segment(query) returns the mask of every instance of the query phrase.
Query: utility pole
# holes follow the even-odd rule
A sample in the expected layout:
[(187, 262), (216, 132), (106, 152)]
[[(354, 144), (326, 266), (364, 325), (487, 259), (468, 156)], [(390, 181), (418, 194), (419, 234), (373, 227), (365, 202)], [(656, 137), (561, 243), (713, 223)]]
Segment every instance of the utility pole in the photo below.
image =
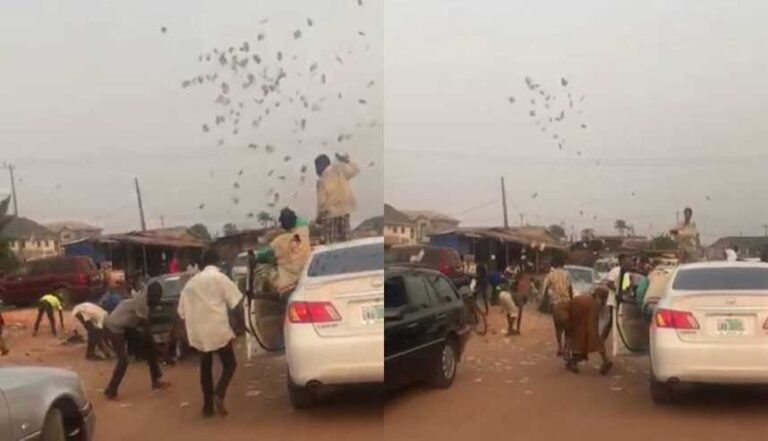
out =
[(140, 189), (139, 184), (138, 177), (135, 177), (135, 184), (138, 201), (139, 210), (141, 222), (142, 231), (146, 231), (146, 225), (144, 212), (142, 198)]
[(505, 185), (505, 182), (504, 177), (501, 177), (501, 189), (502, 193), (503, 211), (504, 226), (505, 228), (509, 228), (508, 214), (507, 205)]
[(519, 214), (520, 220), (520, 226), (523, 227), (524, 225), (524, 214), (522, 213)]
[(765, 232), (765, 236), (768, 237), (768, 224), (764, 224), (762, 227), (764, 228)]
[(161, 228), (165, 228), (164, 216), (161, 215), (160, 217), (161, 221)]
[(676, 211), (676, 225), (680, 225), (680, 211), (678, 211), (680, 210)]
[(4, 164), (4, 168), (9, 169), (10, 177), (12, 196), (14, 212), (14, 216), (18, 217), (18, 207), (17, 194), (14, 174), (15, 166), (11, 164)]

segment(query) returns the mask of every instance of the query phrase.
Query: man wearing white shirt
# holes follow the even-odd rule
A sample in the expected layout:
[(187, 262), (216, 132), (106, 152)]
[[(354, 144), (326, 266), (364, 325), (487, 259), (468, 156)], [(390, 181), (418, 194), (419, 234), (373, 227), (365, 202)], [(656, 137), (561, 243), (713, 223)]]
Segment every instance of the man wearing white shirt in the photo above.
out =
[(79, 321), (86, 331), (87, 339), (86, 360), (102, 360), (102, 357), (96, 354), (96, 347), (100, 350), (104, 357), (111, 358), (111, 351), (108, 350), (104, 342), (103, 329), (104, 320), (108, 315), (107, 311), (96, 304), (87, 302), (76, 305), (73, 309), (72, 312), (73, 317)]
[[(227, 389), (236, 369), (236, 363), (232, 342), (235, 336), (229, 321), (229, 311), (236, 308), (244, 297), (238, 288), (216, 265), (220, 263), (219, 255), (214, 250), (207, 250), (203, 257), (203, 270), (195, 275), (185, 286), (181, 293), (178, 309), (179, 316), (184, 320), (190, 345), (201, 352), (200, 361), (201, 386), (204, 398), (203, 417), (211, 417), (216, 410), (223, 417), (228, 414), (224, 402)], [(214, 391), (212, 367), (214, 353), (218, 354), (223, 366), (221, 376)]]

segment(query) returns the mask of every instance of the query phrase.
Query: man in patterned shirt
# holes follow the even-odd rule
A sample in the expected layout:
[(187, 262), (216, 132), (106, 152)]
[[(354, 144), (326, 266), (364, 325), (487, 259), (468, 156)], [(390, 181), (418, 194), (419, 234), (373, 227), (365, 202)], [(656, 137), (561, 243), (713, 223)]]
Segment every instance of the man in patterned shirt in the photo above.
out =
[(563, 355), (563, 345), (565, 329), (563, 321), (567, 312), (568, 301), (573, 298), (573, 291), (569, 273), (563, 268), (564, 264), (564, 257), (558, 254), (553, 257), (552, 264), (552, 268), (544, 280), (543, 285), (543, 291), (545, 298), (548, 298), (551, 305), (558, 349), (557, 356)]

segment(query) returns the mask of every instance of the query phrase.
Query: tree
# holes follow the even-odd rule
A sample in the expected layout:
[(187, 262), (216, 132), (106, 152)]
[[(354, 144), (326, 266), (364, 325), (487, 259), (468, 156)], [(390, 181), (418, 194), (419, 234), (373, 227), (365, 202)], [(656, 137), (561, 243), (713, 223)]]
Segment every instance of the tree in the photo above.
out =
[(235, 224), (231, 223), (226, 223), (223, 227), (222, 231), (224, 236), (229, 236), (238, 233), (238, 228)]
[(669, 236), (665, 235), (658, 235), (660, 236), (653, 237), (650, 243), (650, 248), (656, 250), (672, 250), (677, 249), (677, 242)]
[(614, 224), (614, 228), (618, 231), (621, 236), (625, 236), (627, 232), (630, 228), (626, 221), (621, 219), (617, 219)]
[(595, 239), (596, 235), (595, 229), (591, 228), (586, 228), (581, 231), (581, 240), (585, 242), (591, 241)]
[(267, 212), (265, 211), (261, 211), (258, 215), (257, 219), (263, 228), (265, 228), (272, 224), (274, 224), (275, 220), (273, 216)]
[(547, 230), (550, 235), (557, 240), (562, 240), (566, 239), (567, 236), (565, 230), (562, 226), (556, 224), (552, 224), (554, 225), (549, 226)]
[(199, 223), (190, 227), (190, 231), (198, 237), (211, 242), (212, 238), (209, 231), (205, 225), (201, 223)]

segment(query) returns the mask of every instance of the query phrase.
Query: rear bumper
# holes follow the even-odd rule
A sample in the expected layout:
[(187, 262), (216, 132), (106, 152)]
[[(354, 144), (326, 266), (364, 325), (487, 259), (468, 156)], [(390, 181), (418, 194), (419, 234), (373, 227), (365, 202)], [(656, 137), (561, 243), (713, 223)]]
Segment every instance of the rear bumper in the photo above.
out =
[(384, 333), (377, 334), (347, 337), (319, 337), (311, 325), (292, 325), (286, 328), (286, 359), (293, 384), (304, 386), (311, 382), (316, 382), (326, 385), (380, 383), (384, 381)]
[(83, 419), (83, 428), (84, 434), (83, 439), (89, 441), (94, 439), (95, 426), (96, 422), (96, 417), (95, 412), (92, 405), (89, 403), (86, 408), (81, 411)]
[(675, 379), (683, 382), (721, 384), (768, 384), (768, 344), (750, 344), (694, 343), (681, 341), (674, 330), (664, 329), (654, 329), (651, 335), (651, 362), (653, 374), (657, 381), (665, 382)]

